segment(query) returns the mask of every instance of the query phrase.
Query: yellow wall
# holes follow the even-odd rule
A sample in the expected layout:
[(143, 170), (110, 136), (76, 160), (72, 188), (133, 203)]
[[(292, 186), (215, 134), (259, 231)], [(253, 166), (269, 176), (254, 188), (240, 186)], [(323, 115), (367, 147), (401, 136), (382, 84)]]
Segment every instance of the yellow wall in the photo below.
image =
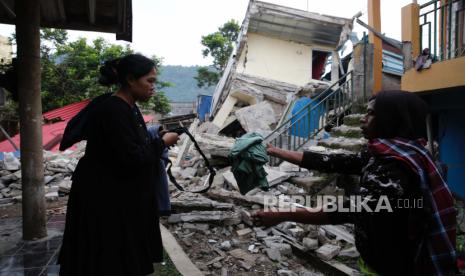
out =
[(401, 85), (402, 90), (414, 92), (418, 92), (461, 86), (465, 86), (465, 57), (461, 57), (432, 64), (430, 68), (418, 72), (413, 68), (408, 71), (403, 75)]
[[(373, 52), (373, 94), (378, 93), (382, 88), (382, 40), (372, 32), (369, 32), (369, 42), (374, 45)], [(381, 21), (380, 4), (380, 0), (368, 0), (368, 22), (371, 27), (375, 30), (381, 33)]]
[(1, 36), (0, 37), (0, 64), (10, 63), (12, 58), (12, 47), (7, 37)]
[[(312, 46), (281, 40), (260, 35), (253, 33), (248, 33), (247, 38), (247, 45), (242, 52), (240, 58), (236, 71), (242, 73), (289, 83), (301, 86), (306, 84), (311, 80), (312, 72)], [(318, 47), (317, 50), (326, 50), (331, 51), (331, 49), (326, 49)]]
[(410, 41), (412, 46), (412, 56), (417, 57), (420, 53), (420, 34), (419, 15), (420, 9), (418, 4), (409, 4), (401, 9), (402, 19), (402, 41)]

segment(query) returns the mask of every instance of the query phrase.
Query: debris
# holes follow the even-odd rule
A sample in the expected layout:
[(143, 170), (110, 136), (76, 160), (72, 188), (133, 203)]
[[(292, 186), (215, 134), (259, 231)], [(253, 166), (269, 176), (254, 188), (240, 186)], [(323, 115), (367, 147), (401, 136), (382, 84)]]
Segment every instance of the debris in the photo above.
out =
[(338, 225), (321, 225), (323, 226), (319, 226), (327, 232), (325, 233), (330, 233), (334, 235), (335, 235), (337, 240), (343, 240), (349, 243), (354, 244), (355, 244), (355, 240), (354, 236), (345, 229), (344, 226)]
[[(272, 168), (268, 166), (264, 166), (265, 171), (267, 174), (266, 178), (267, 178), (268, 183), (269, 187), (271, 187), (281, 183), (289, 178), (291, 175), (285, 172), (282, 172)], [(238, 187), (236, 179), (234, 177), (233, 173), (230, 171), (224, 173), (223, 176), (226, 182), (233, 188), (237, 191), (239, 191), (239, 187)], [(250, 190), (247, 194), (251, 194)]]
[(241, 216), (242, 222), (243, 222), (247, 225), (249, 226), (253, 226), (253, 222), (251, 216), (251, 214), (247, 211), (244, 209), (240, 209), (239, 212)]
[(256, 227), (252, 228), (254, 229), (256, 236), (256, 238), (261, 239), (265, 238), (269, 235), (268, 234), (267, 232), (262, 230), (262, 229)]
[(295, 238), (299, 240), (300, 240), (304, 237), (305, 231), (301, 227), (297, 226), (294, 228), (288, 229), (287, 232), (289, 233)]
[(19, 160), (15, 157), (13, 153), (7, 152), (5, 154), (4, 152), (3, 165), (3, 169), (10, 171), (15, 171), (19, 170), (21, 165)]
[(268, 102), (264, 101), (257, 104), (245, 107), (236, 111), (235, 114), (238, 120), (246, 132), (257, 132), (263, 135), (268, 135), (271, 131), (271, 126), (276, 123), (276, 117), (272, 107)]
[(241, 266), (243, 268), (247, 270), (250, 270), (252, 268), (253, 264), (253, 263), (243, 261), (239, 261), (239, 263)]
[(337, 255), (341, 257), (355, 258), (359, 258), (360, 256), (360, 255), (355, 246), (351, 246), (352, 247), (339, 251), (341, 252)]
[(223, 136), (216, 135), (212, 134), (202, 133), (204, 134), (199, 134), (195, 135), (195, 138), (203, 152), (211, 156), (215, 156), (227, 158), (230, 152), (230, 150), (234, 144), (234, 139)]
[(231, 245), (230, 241), (225, 241), (220, 244), (220, 248), (224, 250), (229, 250), (231, 249)]
[(245, 261), (250, 263), (254, 263), (257, 258), (257, 257), (243, 250), (243, 249), (238, 248), (228, 252), (230, 255), (237, 259), (241, 259)]
[(281, 269), (277, 271), (277, 275), (280, 276), (298, 276), (297, 274), (290, 270)]
[(183, 179), (191, 179), (196, 175), (197, 171), (196, 169), (191, 167), (186, 167), (188, 168), (181, 169), (180, 172), (180, 177)]
[(339, 246), (328, 243), (319, 248), (315, 251), (318, 257), (323, 260), (328, 261), (339, 254), (341, 248)]
[(277, 261), (277, 262), (281, 261), (282, 258), (280, 252), (277, 248), (266, 248), (265, 251), (268, 257), (273, 261)]
[(172, 214), (168, 219), (168, 223), (191, 222), (211, 222), (216, 221), (225, 223), (225, 225), (230, 225), (239, 224), (241, 220), (239, 215), (237, 213), (225, 211), (195, 211), (188, 213)]
[(65, 178), (60, 182), (58, 186), (59, 186), (59, 191), (65, 193), (69, 193), (71, 189), (72, 183), (71, 179)]
[(302, 242), (304, 246), (307, 251), (314, 250), (318, 248), (318, 240), (310, 238), (303, 238), (303, 240)]
[(256, 246), (255, 244), (251, 244), (250, 246), (249, 244), (248, 250), (249, 252), (254, 253), (258, 253), (259, 251), (259, 250)]
[(248, 228), (244, 228), (246, 229), (237, 230), (236, 232), (238, 236), (244, 236), (249, 234), (253, 232), (252, 229)]
[[(173, 163), (174, 167), (178, 167), (184, 159), (185, 156), (188, 149), (192, 142), (189, 137), (185, 134), (181, 135), (183, 136), (181, 140), (181, 147), (179, 148), (178, 155), (175, 162)], [(199, 121), (198, 119), (195, 119), (190, 126), (189, 129), (188, 129), (191, 134), (195, 133), (195, 131), (198, 125)]]

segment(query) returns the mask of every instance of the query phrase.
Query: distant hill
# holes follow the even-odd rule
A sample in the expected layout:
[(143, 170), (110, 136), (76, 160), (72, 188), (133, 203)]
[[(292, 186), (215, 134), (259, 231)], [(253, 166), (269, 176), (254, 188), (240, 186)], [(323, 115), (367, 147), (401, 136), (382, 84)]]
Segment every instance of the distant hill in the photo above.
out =
[(167, 65), (161, 67), (161, 73), (159, 77), (161, 81), (173, 83), (173, 87), (167, 87), (162, 89), (167, 97), (173, 102), (191, 102), (196, 101), (197, 95), (201, 94), (208, 95), (212, 95), (216, 86), (214, 86), (207, 88), (198, 88), (196, 80), (194, 78), (197, 74), (197, 70), (200, 66), (179, 66)]

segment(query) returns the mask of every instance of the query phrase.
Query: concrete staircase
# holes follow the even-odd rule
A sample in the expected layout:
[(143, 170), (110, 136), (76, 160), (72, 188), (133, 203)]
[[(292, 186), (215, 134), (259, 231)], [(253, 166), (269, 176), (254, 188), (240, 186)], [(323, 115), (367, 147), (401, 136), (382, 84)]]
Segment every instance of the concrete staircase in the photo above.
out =
[[(316, 151), (329, 154), (334, 153), (352, 153), (359, 152), (366, 143), (366, 141), (363, 137), (360, 127), (360, 119), (365, 115), (361, 114), (353, 114), (344, 116), (342, 125), (332, 128), (329, 138), (323, 139), (306, 144), (301, 148), (304, 150)], [(299, 187), (304, 189), (309, 195), (327, 194), (334, 195), (343, 195), (359, 183), (359, 176), (343, 175), (335, 173), (321, 173), (317, 171), (312, 171), (311, 176), (290, 178), (290, 182)]]

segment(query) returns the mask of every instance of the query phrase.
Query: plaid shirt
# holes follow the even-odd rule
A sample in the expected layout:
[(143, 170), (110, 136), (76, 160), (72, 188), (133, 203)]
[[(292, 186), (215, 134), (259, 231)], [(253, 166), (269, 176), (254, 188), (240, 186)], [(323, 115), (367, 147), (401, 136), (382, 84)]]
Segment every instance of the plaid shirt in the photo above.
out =
[(423, 247), (420, 246), (419, 250), (427, 250), (431, 267), (427, 269), (436, 275), (454, 275), (456, 270), (456, 254), (455, 250), (456, 230), (456, 210), (454, 207), (454, 200), (451, 193), (433, 161), (429, 153), (424, 146), (425, 142), (424, 140), (413, 141), (400, 138), (393, 139), (373, 139), (369, 141), (369, 149), (373, 154), (386, 158), (392, 158), (402, 162), (412, 169), (415, 173), (419, 175), (424, 198), (429, 203), (431, 210), (431, 214), (429, 219), (428, 232), (423, 242)]

